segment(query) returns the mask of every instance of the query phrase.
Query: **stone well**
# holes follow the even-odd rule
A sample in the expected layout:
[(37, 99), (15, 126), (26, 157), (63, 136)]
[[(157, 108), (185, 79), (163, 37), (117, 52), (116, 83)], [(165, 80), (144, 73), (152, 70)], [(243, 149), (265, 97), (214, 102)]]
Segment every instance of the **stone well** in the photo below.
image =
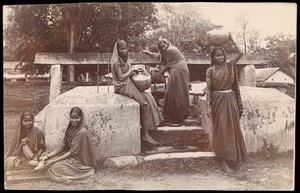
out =
[(69, 113), (72, 107), (77, 106), (83, 110), (84, 116), (84, 123), (88, 126), (93, 146), (93, 150), (95, 157), (99, 160), (109, 157), (127, 155), (131, 155), (140, 153), (141, 146), (140, 139), (140, 115), (139, 104), (132, 99), (113, 93), (113, 87), (110, 87), (110, 93), (108, 93), (107, 86), (100, 86), (98, 95), (96, 86), (85, 87), (77, 87), (69, 91), (58, 96), (41, 111), (35, 118), (35, 125), (44, 132), (47, 147), (47, 151), (51, 151), (62, 143), (65, 131), (69, 122)]

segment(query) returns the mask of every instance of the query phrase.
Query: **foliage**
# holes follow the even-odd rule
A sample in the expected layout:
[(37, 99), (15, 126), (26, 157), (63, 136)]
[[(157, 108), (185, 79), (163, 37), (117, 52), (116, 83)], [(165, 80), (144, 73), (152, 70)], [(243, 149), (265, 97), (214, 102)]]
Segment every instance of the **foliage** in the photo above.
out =
[(215, 27), (202, 13), (201, 15), (201, 10), (197, 9), (191, 5), (182, 6), (178, 6), (175, 4), (170, 3), (168, 4), (162, 3), (164, 4), (159, 4), (159, 11), (157, 15), (159, 19), (158, 23), (159, 27), (158, 29), (152, 31), (148, 36), (152, 41), (150, 42), (156, 42), (158, 39), (163, 38), (167, 39), (176, 47), (183, 52), (196, 53), (200, 53), (204, 52), (209, 53), (210, 51), (206, 43), (206, 33)]
[[(143, 39), (143, 35), (146, 30), (152, 29), (156, 22), (154, 5), (151, 3), (86, 3), (82, 4), (57, 4), (25, 5), (11, 6), (11, 13), (8, 18), (8, 25), (4, 30), (4, 58), (7, 60), (21, 60), (21, 67), (26, 66), (30, 74), (32, 68), (38, 68), (33, 64), (35, 53), (40, 52), (111, 52), (115, 41), (119, 39), (124, 39), (130, 42)], [(135, 48), (135, 44), (131, 44)]]
[(296, 43), (295, 38), (289, 35), (285, 35), (281, 33), (282, 34), (272, 35), (274, 36), (269, 36), (265, 39), (267, 42), (266, 48), (261, 50), (262, 53), (266, 56), (269, 63), (268, 65), (271, 67), (280, 67), (282, 70), (290, 75), (295, 78), (295, 67), (296, 63), (295, 59), (296, 51)]

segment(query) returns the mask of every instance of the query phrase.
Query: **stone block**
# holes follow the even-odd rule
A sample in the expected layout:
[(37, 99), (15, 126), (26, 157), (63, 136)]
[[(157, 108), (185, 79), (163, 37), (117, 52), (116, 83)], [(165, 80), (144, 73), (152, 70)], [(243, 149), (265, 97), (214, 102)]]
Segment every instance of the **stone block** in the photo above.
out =
[[(295, 146), (295, 99), (288, 96), (275, 89), (250, 87), (241, 86), (240, 89), (244, 108), (244, 112), (240, 120), (242, 132), (244, 136), (247, 152), (257, 153), (262, 150), (265, 141), (268, 145), (272, 144), (277, 147), (279, 152), (285, 152), (289, 150), (294, 150)], [(203, 97), (200, 99), (201, 113), (201, 121), (203, 129), (209, 134), (210, 142), (212, 138), (212, 124), (210, 120), (207, 116), (206, 99), (207, 98)]]
[(139, 104), (134, 100), (124, 96), (113, 93), (102, 92), (107, 90), (107, 87), (101, 88), (99, 93), (97, 93), (97, 88), (93, 86), (89, 87), (77, 87), (69, 91), (58, 96), (41, 111), (35, 118), (35, 125), (39, 127), (44, 132), (46, 141), (47, 151), (50, 151), (57, 147), (62, 141), (64, 136), (65, 131), (69, 122), (69, 113), (72, 107), (77, 106), (83, 110), (84, 114), (84, 123), (87, 125), (90, 132), (91, 139), (94, 154), (97, 160), (102, 160), (108, 157), (137, 154), (140, 153), (141, 146), (140, 139), (140, 113)]
[(49, 102), (50, 102), (55, 99), (55, 98), (61, 94), (62, 82), (62, 70), (61, 65), (57, 64), (59, 65), (52, 65), (51, 68), (51, 76), (50, 87), (50, 91)]
[(137, 160), (136, 156), (121, 156), (117, 157), (114, 157), (108, 158), (104, 161), (103, 166), (108, 167), (119, 167), (134, 166), (138, 164), (138, 160)]
[(256, 73), (255, 69), (256, 70), (254, 65), (247, 65), (243, 67), (242, 68), (239, 75), (240, 75), (240, 79), (239, 84), (242, 86), (248, 86), (255, 87), (256, 85)]

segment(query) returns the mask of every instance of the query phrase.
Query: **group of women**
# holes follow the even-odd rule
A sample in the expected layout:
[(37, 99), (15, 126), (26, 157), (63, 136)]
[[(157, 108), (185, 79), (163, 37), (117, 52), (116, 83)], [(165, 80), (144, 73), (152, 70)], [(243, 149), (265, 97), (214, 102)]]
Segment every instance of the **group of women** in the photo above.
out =
[[(85, 182), (91, 179), (90, 177), (96, 173), (97, 166), (93, 153), (88, 131), (83, 121), (83, 112), (79, 107), (75, 107), (70, 110), (70, 121), (65, 133), (62, 145), (51, 152), (45, 152), (46, 146), (44, 137), (42, 132), (34, 126), (34, 116), (30, 111), (26, 111), (21, 114), (19, 125), (12, 140), (12, 143), (5, 157), (5, 171), (29, 167), (34, 170), (43, 169), (47, 169), (48, 178), (58, 182)], [(158, 42), (158, 53), (143, 51), (147, 54), (158, 59), (164, 68), (159, 72), (163, 75), (166, 71), (170, 74), (164, 97), (164, 103), (162, 112), (160, 111), (152, 94), (138, 89), (132, 81), (130, 77), (140, 70), (129, 63), (127, 43), (123, 40), (119, 40), (115, 44), (111, 61), (111, 68), (114, 81), (114, 89), (115, 93), (134, 99), (140, 104), (140, 113), (142, 144), (148, 143), (154, 145), (160, 144), (152, 138), (149, 131), (161, 126), (176, 126), (184, 124), (184, 120), (189, 117), (189, 87), (190, 83), (187, 62), (182, 53), (167, 40), (163, 39)], [(213, 134), (212, 147), (217, 157), (221, 159), (221, 166), (225, 172), (231, 173), (238, 169), (239, 163), (246, 161), (246, 150), (239, 120), (243, 109), (239, 89), (237, 75), (236, 64), (242, 55), (242, 51), (234, 41), (230, 35), (230, 39), (237, 50), (237, 54), (232, 58), (227, 60), (225, 50), (221, 47), (216, 47), (211, 50), (211, 65), (207, 70), (206, 75), (207, 89), (206, 89), (208, 116), (212, 120), (213, 126)]]

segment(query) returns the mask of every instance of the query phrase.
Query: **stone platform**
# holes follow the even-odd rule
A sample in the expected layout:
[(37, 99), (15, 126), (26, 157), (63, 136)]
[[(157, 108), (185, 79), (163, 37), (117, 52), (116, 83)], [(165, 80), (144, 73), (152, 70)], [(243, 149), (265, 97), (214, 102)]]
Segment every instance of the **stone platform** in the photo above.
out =
[[(69, 122), (69, 113), (72, 107), (77, 106), (83, 110), (84, 114), (84, 122), (88, 127), (90, 132), (93, 149), (94, 154), (98, 161), (108, 157), (115, 156), (131, 155), (140, 153), (141, 149), (140, 134), (140, 115), (139, 104), (132, 99), (113, 93), (113, 88), (111, 85), (109, 94), (108, 91), (107, 86), (102, 86), (98, 88), (95, 86), (91, 86), (87, 87), (77, 87), (58, 96), (41, 111), (35, 118), (35, 125), (44, 132), (48, 152), (55, 148), (62, 142), (65, 131)], [(98, 89), (100, 93), (96, 93)]]
[[(248, 153), (256, 153), (262, 150), (262, 148), (272, 145), (278, 148), (278, 152), (284, 152), (295, 149), (295, 99), (294, 99), (275, 89), (269, 88), (263, 88), (240, 86), (241, 96), (243, 102), (244, 112), (240, 120), (241, 126), (245, 141), (246, 147)], [(200, 98), (199, 102), (201, 109), (201, 122), (202, 126), (210, 136), (210, 142), (212, 137), (212, 124), (210, 120), (207, 116), (206, 97)]]

